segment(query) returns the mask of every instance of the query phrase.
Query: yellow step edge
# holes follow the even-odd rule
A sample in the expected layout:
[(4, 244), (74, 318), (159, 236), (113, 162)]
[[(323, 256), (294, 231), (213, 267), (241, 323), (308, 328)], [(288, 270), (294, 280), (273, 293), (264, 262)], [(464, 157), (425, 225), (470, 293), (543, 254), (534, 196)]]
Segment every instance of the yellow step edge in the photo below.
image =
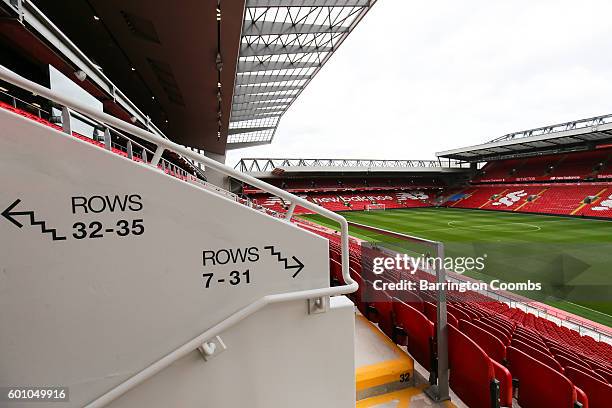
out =
[(362, 319), (374, 333), (394, 351), (396, 358), (378, 363), (364, 366), (356, 368), (356, 391), (359, 391), (377, 386), (394, 382), (401, 381), (402, 374), (410, 373), (410, 379), (414, 374), (414, 363), (411, 357), (402, 350), (374, 325), (361, 315), (356, 315), (356, 319)]
[[(368, 398), (363, 400), (357, 401), (356, 408), (366, 408), (375, 407), (385, 403), (397, 401), (397, 404), (395, 408), (410, 408), (412, 398), (423, 393), (424, 388), (428, 385), (424, 385), (417, 387), (409, 388), (381, 395)], [(443, 406), (447, 408), (456, 408), (456, 405), (450, 401), (446, 401), (437, 406)]]
[(530, 203), (532, 203), (536, 201), (540, 198), (542, 194), (548, 190), (548, 188), (545, 188), (536, 194), (536, 198), (533, 198), (535, 199), (531, 201), (527, 201), (525, 198), (525, 202), (524, 202), (512, 211), (517, 211), (527, 204)]
[[(604, 188), (595, 195), (596, 198), (589, 204), (593, 205), (594, 204), (602, 198), (601, 196), (607, 189), (608, 188)], [(571, 212), (570, 215), (574, 215), (587, 205), (586, 203), (581, 203), (578, 207)]]

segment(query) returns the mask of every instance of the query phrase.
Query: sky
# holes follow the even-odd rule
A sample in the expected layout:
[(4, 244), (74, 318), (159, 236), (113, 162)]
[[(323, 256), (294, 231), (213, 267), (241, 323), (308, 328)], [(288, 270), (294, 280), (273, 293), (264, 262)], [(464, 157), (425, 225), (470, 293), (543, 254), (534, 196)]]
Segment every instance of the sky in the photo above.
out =
[(578, 119), (612, 113), (612, 25), (609, 20), (612, 10), (612, 2), (600, 0), (379, 0), (282, 118), (272, 144), (227, 152), (227, 164), (233, 165), (241, 158), (349, 158), (372, 159), (434, 159), (436, 152), (485, 142), (508, 133)]

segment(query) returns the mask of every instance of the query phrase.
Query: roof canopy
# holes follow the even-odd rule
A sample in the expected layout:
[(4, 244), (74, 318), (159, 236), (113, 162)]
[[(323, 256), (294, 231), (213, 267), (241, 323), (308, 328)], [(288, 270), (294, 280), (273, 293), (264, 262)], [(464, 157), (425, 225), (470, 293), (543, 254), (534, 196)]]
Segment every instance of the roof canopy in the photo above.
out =
[(228, 149), (271, 143), (281, 117), (377, 0), (247, 0), (240, 49), (228, 137)]
[[(186, 0), (179, 2), (140, 0), (76, 0), (70, 1), (38, 0), (34, 3), (0, 0), (0, 12), (6, 8), (11, 17), (0, 19), (0, 39), (42, 65), (62, 62), (60, 70), (74, 79), (74, 71), (83, 69), (71, 56), (82, 53), (91, 62), (86, 79), (80, 82), (84, 87), (92, 81), (93, 74), (110, 78), (118, 88), (105, 89), (102, 98), (106, 109), (115, 103), (114, 93), (117, 89), (146, 114), (146, 126), (152, 123), (173, 141), (192, 147), (223, 155), (227, 149), (271, 142), (280, 118), (377, 0)], [(36, 51), (44, 45), (52, 51), (44, 55)], [(63, 38), (62, 44), (55, 40), (59, 36)], [(60, 32), (51, 38), (50, 31)]]
[(585, 119), (508, 134), (483, 144), (445, 151), (436, 153), (437, 157), (466, 161), (477, 162), (496, 160), (518, 157), (526, 157), (541, 154), (556, 153), (589, 149), (601, 144), (612, 142), (612, 115), (606, 115)]
[(359, 159), (298, 159), (282, 158), (278, 159), (266, 158), (248, 158), (241, 161), (234, 167), (243, 172), (247, 172), (260, 177), (285, 175), (300, 176), (310, 176), (320, 174), (328, 175), (339, 174), (345, 175), (352, 174), (369, 174), (373, 173), (386, 174), (417, 173), (436, 174), (468, 171), (470, 167), (454, 161), (422, 160), (381, 160)]

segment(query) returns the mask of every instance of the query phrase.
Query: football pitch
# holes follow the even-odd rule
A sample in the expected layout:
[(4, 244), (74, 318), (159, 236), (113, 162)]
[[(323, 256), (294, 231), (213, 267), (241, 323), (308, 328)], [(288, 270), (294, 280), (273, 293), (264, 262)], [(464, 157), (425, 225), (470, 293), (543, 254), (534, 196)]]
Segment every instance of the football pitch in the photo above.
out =
[[(342, 212), (343, 216), (349, 221), (444, 243), (447, 257), (486, 257), (485, 269), (481, 271), (473, 270), (463, 273), (468, 276), (489, 282), (494, 279), (504, 282), (541, 282), (543, 291), (515, 292), (521, 295), (573, 313), (612, 327), (612, 221), (540, 215), (445, 208), (417, 208), (413, 209), (379, 210), (367, 212)], [(422, 249), (398, 239), (355, 227), (349, 227), (352, 236), (390, 247), (399, 251), (418, 252)], [(305, 218), (333, 228), (338, 228), (332, 222), (318, 215), (304, 215)]]

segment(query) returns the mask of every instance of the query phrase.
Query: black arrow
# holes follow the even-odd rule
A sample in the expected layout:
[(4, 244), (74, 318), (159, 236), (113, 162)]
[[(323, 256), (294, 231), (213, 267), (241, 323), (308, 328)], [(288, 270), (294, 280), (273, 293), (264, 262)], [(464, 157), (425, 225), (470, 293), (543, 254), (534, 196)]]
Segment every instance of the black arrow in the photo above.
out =
[(304, 265), (299, 259), (294, 256), (291, 257), (296, 263), (295, 265), (289, 266), (288, 259), (283, 257), (281, 253), (275, 250), (275, 246), (265, 246), (264, 249), (270, 250), (271, 255), (278, 257), (278, 262), (283, 262), (285, 270), (294, 269), (298, 270), (291, 276), (294, 278), (299, 274), (304, 267)]
[(54, 241), (62, 240), (66, 240), (65, 236), (57, 236), (57, 230), (53, 228), (47, 228), (45, 221), (40, 221), (35, 219), (34, 211), (11, 211), (22, 201), (18, 199), (4, 210), (0, 215), (2, 216), (19, 228), (23, 228), (23, 224), (13, 217), (18, 216), (26, 216), (26, 215), (30, 217), (30, 224), (33, 226), (37, 225), (41, 227), (42, 233), (50, 233)]

